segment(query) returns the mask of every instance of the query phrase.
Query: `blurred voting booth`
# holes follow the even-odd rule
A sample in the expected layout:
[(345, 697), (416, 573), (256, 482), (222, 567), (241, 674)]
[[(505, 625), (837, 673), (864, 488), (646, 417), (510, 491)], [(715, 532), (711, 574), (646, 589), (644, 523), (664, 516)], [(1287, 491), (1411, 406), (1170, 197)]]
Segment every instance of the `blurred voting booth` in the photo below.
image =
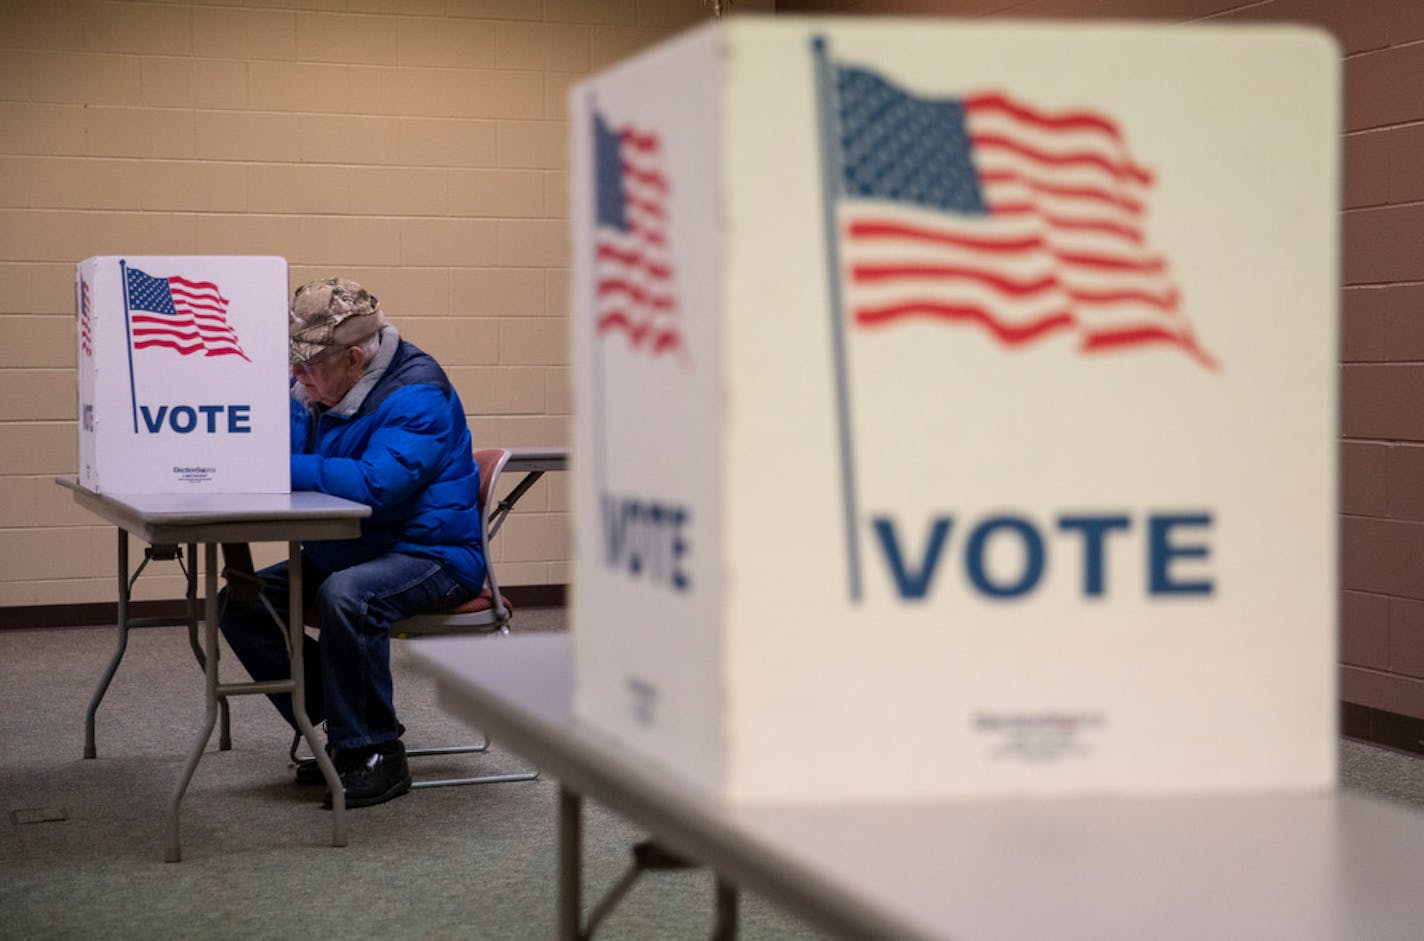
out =
[(1299, 28), (733, 18), (685, 33), (571, 89), (576, 436), (575, 713), (728, 802), (1331, 789), (1335, 779), (1338, 50), (1323, 34)]
[(91, 257), (76, 266), (77, 357), (79, 370), (79, 484), (105, 493), (284, 493), (290, 490), (286, 260), (276, 257), (158, 256)]

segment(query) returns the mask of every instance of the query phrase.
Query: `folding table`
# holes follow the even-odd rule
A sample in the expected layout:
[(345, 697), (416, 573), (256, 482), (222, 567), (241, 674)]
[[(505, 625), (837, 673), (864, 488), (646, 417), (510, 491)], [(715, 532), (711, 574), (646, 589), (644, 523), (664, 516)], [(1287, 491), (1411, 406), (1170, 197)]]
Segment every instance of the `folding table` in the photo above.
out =
[[(164, 861), (180, 861), (179, 810), (185, 792), (215, 726), (219, 709), (229, 695), (290, 692), (297, 722), (322, 771), (333, 796), (333, 846), (347, 844), (344, 793), (334, 767), (306, 715), (302, 663), (303, 643), (300, 547), (303, 540), (351, 539), (359, 536), (361, 519), (370, 515), (369, 506), (315, 492), (271, 494), (106, 494), (83, 488), (72, 475), (55, 480), (72, 491), (75, 502), (119, 528), (120, 645), (90, 705), (86, 729), (86, 757), (93, 757), (93, 715), (124, 651), (128, 629), (134, 625), (128, 617), (127, 604), (131, 583), (127, 570), (127, 534), (132, 534), (155, 547), (204, 544), (204, 657), (198, 650), (205, 674), (206, 717), (170, 802), (164, 841)], [(287, 680), (225, 684), (219, 680), (218, 609), (218, 548), (221, 543), (287, 542), (292, 576), (286, 624), (275, 609), (270, 613), (287, 631), (293, 674)], [(190, 554), (188, 573), (191, 600), (197, 564)]]
[(1416, 883), (1424, 864), (1424, 812), (1351, 792), (1271, 793), (820, 804), (728, 805), (674, 770), (574, 717), (572, 709), (573, 666), (569, 635), (554, 633), (500, 638), (438, 638), (412, 642), (412, 664), (436, 678), (442, 706), (497, 738), (560, 781), (560, 938), (581, 938), (580, 816), (582, 799), (589, 796), (647, 830), (660, 845), (716, 870), (721, 880), (762, 894), (836, 936), (851, 938), (975, 939), (1258, 938), (1329, 941), (1418, 937), (1424, 922), (1424, 897)]

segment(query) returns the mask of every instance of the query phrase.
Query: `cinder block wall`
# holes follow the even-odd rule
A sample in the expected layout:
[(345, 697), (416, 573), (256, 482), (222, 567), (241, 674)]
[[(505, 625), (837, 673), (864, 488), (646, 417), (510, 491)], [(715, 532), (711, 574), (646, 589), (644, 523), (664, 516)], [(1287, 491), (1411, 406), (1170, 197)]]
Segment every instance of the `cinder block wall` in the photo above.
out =
[[(779, 0), (779, 12), (840, 12), (849, 14), (934, 13), (1064, 18), (1118, 17), (1177, 22), (1305, 21), (1332, 31), (1342, 50), (1345, 82), (1344, 131), (1342, 348), (1341, 353), (1341, 530), (1342, 552), (1341, 696), (1345, 703), (1424, 720), (1424, 3), (1393, 0), (1251, 0), (819, 0)], [(1402, 747), (1420, 748), (1417, 731), (1383, 735)], [(1263, 461), (1262, 474), (1291, 472)]]
[[(565, 444), (570, 410), (566, 306), (566, 89), (581, 77), (713, 13), (701, 0), (259, 0), (200, 2), (0, 1), (0, 608), (115, 600), (114, 536), (51, 481), (77, 468), (73, 263), (98, 253), (277, 254), (289, 259), (292, 283), (343, 273), (375, 292), (403, 333), (444, 361), (466, 404), (476, 441), (491, 445)], [(497, 543), (503, 581), (514, 586), (568, 582), (569, 503), (562, 475), (549, 475), (527, 497)], [(138, 583), (140, 600), (181, 597), (177, 567), (163, 562)]]
[[(564, 285), (564, 89), (581, 75), (710, 13), (700, 0), (313, 0), (300, 11), (284, 0), (226, 3), (0, 2), (0, 607), (113, 600), (113, 535), (75, 508), (49, 478), (75, 470), (72, 267), (79, 258), (106, 252), (280, 253), (293, 263), (293, 281), (343, 272), (370, 284), (406, 332), (450, 365), (481, 441), (515, 444), (565, 443), (569, 408)], [(1424, 92), (1424, 4), (1377, 0), (1325, 3), (1301, 0), (776, 0), (777, 11), (1154, 18), (1165, 22), (1287, 20), (1316, 23), (1332, 31), (1341, 45), (1346, 83), (1342, 380), (1342, 696), (1361, 706), (1424, 719)], [(514, 585), (567, 581), (567, 490), (551, 477), (530, 495), (524, 517), (501, 534), (504, 573)], [(144, 577), (140, 597), (175, 597), (175, 576)], [(735, 10), (767, 10), (771, 0), (737, 0)]]

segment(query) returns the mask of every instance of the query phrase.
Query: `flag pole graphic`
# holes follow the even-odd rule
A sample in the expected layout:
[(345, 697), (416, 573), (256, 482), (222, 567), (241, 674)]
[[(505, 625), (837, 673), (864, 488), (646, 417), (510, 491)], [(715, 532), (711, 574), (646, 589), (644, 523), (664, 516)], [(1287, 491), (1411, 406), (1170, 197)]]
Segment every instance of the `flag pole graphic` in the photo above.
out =
[(841, 266), (836, 207), (841, 188), (841, 171), (837, 153), (836, 129), (838, 124), (833, 104), (834, 88), (826, 41), (822, 35), (812, 39), (814, 61), (823, 190), (823, 221), (825, 230), (837, 416), (850, 601), (857, 603), (861, 600), (861, 567), (858, 511), (854, 471), (854, 454), (849, 402), (844, 305), (841, 283)]
[[(590, 255), (587, 259), (587, 276), (578, 289), (586, 292), (587, 316), (591, 322), (584, 325), (592, 334), (591, 366), (594, 397), (593, 417), (594, 463), (596, 498), (601, 513), (607, 492), (606, 473), (607, 428), (606, 421), (604, 343), (598, 329), (597, 272), (597, 245), (586, 243)], [(593, 152), (590, 156), (594, 171), (593, 185), (589, 194), (593, 202), (591, 228), (585, 231), (586, 235), (593, 233), (595, 243), (599, 217), (598, 143), (599, 135), (599, 118), (595, 96), (591, 94), (586, 97), (591, 137), (585, 137), (586, 143), (591, 141)]]
[(129, 305), (129, 288), (126, 263), (125, 259), (120, 259), (121, 285), (124, 302), (125, 325), (126, 331), (131, 393), (131, 404), (134, 434), (138, 435), (138, 414), (136, 396), (135, 376), (133, 362), (133, 347), (130, 310)]

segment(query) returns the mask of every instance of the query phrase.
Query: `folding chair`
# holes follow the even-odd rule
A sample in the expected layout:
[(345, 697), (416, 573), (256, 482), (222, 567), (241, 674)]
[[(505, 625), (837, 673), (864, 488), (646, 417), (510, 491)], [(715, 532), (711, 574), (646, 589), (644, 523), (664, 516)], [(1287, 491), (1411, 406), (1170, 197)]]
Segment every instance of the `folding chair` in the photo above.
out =
[[(478, 496), (482, 541), (486, 557), (486, 585), (482, 592), (465, 603), (439, 612), (411, 617), (391, 625), (391, 635), (396, 638), (498, 633), (508, 635), (513, 612), (508, 600), (502, 596), (492, 558), (492, 539), (502, 524), (512, 504), (507, 501), (492, 513), (490, 503), (499, 477), (511, 455), (508, 449), (475, 449), (473, 456), (480, 473), (480, 488)], [(427, 780), (413, 779), (412, 788), (418, 788), (526, 781), (538, 778), (538, 770), (520, 772)], [(486, 735), (479, 744), (438, 747), (407, 748), (407, 758), (487, 752), (490, 742)], [(299, 732), (293, 739), (290, 755), (295, 763), (302, 740)], [(314, 623), (313, 612), (309, 612), (308, 623)]]

